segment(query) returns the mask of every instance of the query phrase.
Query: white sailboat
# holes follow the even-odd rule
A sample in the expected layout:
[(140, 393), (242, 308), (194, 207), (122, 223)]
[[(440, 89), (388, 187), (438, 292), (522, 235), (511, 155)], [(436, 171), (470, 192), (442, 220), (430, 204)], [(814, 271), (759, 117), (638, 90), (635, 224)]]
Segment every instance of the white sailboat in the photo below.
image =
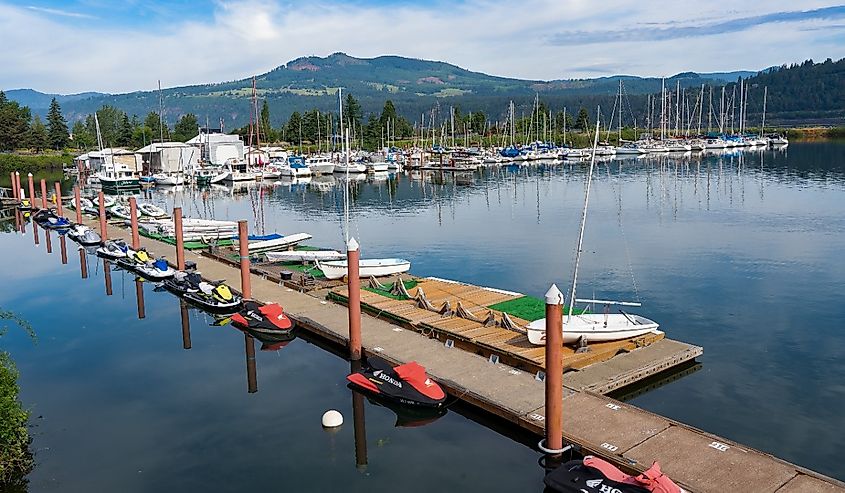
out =
[[(633, 303), (596, 300), (581, 300), (576, 298), (577, 277), (582, 249), (584, 232), (593, 171), (595, 164), (595, 153), (592, 155), (585, 190), (585, 200), (582, 213), (568, 313), (563, 315), (562, 326), (564, 343), (570, 343), (582, 340), (589, 342), (596, 342), (626, 339), (657, 331), (658, 323), (641, 316), (629, 314), (621, 311), (617, 314), (606, 313), (600, 314), (573, 314), (575, 302), (599, 303), (606, 305), (639, 306), (639, 303)], [(537, 345), (545, 345), (546, 337), (546, 320), (545, 318), (528, 323), (527, 334), (530, 343)], [(598, 145), (598, 116), (594, 148)]]

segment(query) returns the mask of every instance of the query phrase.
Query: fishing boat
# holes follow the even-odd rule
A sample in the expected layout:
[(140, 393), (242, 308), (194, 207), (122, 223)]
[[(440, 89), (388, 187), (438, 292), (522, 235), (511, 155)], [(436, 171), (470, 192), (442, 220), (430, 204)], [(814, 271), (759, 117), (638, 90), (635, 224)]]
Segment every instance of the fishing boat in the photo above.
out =
[[(575, 264), (568, 312), (563, 314), (562, 325), (563, 343), (584, 342), (596, 342), (626, 339), (657, 331), (658, 323), (641, 316), (630, 314), (620, 310), (620, 313), (586, 314), (574, 314), (574, 306), (577, 302), (600, 303), (606, 305), (641, 306), (637, 303), (597, 300), (580, 300), (576, 298), (577, 278), (581, 255), (593, 172), (595, 165), (595, 154), (590, 163), (585, 189), (585, 199), (583, 207), (575, 259)], [(546, 321), (544, 317), (527, 324), (527, 333), (530, 344), (546, 345)], [(548, 303), (563, 303), (563, 296), (554, 285), (546, 295)], [(596, 134), (594, 149), (597, 145), (599, 129), (597, 120)]]
[[(227, 160), (224, 166), (224, 174), (219, 181), (237, 182), (244, 181), (254, 181), (257, 177), (256, 173), (247, 170), (247, 163), (237, 159), (234, 158)], [(213, 179), (211, 183), (215, 183)]]
[[(359, 260), (359, 277), (363, 278), (387, 276), (404, 273), (410, 270), (410, 261), (398, 258), (385, 258), (381, 259), (363, 259)], [(347, 259), (334, 261), (317, 261), (316, 265), (328, 279), (338, 279), (342, 278), (348, 274), (348, 268)]]
[(293, 250), (295, 251), (267, 252), (265, 254), (269, 262), (309, 262), (324, 261), (341, 260), (347, 256), (340, 252), (332, 250)]

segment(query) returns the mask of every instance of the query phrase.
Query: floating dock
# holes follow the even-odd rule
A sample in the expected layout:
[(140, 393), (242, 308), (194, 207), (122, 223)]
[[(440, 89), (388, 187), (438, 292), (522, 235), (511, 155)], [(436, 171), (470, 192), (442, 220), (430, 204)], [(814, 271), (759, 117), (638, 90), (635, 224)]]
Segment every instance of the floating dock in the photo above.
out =
[[(666, 371), (701, 354), (701, 348), (665, 338), (662, 333), (627, 341), (591, 345), (591, 351), (583, 354), (570, 351), (565, 358), (563, 405), (564, 440), (579, 446), (583, 452), (598, 455), (631, 472), (644, 470), (657, 460), (665, 473), (690, 492), (845, 492), (844, 483), (725, 439), (602, 395)], [(370, 286), (362, 291), (362, 308), (375, 315), (362, 315), (363, 350), (396, 363), (416, 360), (454, 397), (541, 437), (545, 431), (544, 385), (536, 373), (544, 367), (543, 350), (527, 344), (526, 338), (503, 322), (509, 306), (501, 304), (521, 298), (521, 294), (438, 279), (403, 277), (408, 296), (387, 296), (382, 288)], [(336, 344), (347, 345), (347, 309), (339, 303), (345, 300), (345, 285), (311, 286), (305, 290), (296, 279), (284, 280), (253, 268), (252, 295), (257, 301), (279, 303), (300, 328)], [(186, 252), (186, 260), (194, 261), (205, 278), (226, 280), (231, 287), (239, 286), (240, 271), (228, 261), (195, 252)], [(175, 246), (148, 238), (141, 238), (142, 247), (175, 260)], [(129, 236), (125, 231), (109, 225), (109, 238)], [(430, 306), (420, 308), (420, 286)], [(526, 320), (507, 315), (516, 325)], [(462, 316), (454, 314), (460, 300)], [(442, 311), (446, 301), (452, 314)]]

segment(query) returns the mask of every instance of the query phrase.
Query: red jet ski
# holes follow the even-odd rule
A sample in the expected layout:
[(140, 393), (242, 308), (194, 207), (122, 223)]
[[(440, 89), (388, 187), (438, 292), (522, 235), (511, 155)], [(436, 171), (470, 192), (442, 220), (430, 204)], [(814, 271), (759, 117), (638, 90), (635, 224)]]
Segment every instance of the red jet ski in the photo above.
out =
[(358, 372), (350, 374), (347, 378), (351, 385), (372, 395), (407, 406), (435, 408), (442, 407), (446, 399), (446, 394), (439, 385), (428, 377), (424, 367), (413, 361), (393, 368), (387, 361), (377, 357), (369, 357), (365, 367)]
[(660, 470), (660, 466), (655, 462), (650, 468), (640, 475), (634, 476), (626, 474), (607, 461), (594, 456), (587, 456), (580, 460), (568, 461), (552, 471), (545, 476), (544, 482), (551, 491), (565, 493), (597, 492), (640, 493), (686, 493)]
[(244, 301), (242, 310), (231, 317), (232, 322), (239, 327), (256, 334), (268, 336), (288, 336), (292, 330), (293, 324), (291, 320), (286, 316), (281, 306), (275, 303), (271, 304), (263, 305), (253, 301)]

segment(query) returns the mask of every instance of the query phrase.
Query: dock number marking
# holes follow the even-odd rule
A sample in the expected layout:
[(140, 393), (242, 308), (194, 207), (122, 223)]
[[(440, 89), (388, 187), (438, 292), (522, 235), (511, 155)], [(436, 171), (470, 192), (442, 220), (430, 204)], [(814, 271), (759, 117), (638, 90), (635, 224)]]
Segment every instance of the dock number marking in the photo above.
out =
[(544, 421), (545, 417), (544, 416), (539, 414), (534, 413), (530, 415), (530, 418), (537, 421)]
[(729, 445), (720, 442), (714, 441), (708, 446), (710, 447), (720, 451), (721, 452), (727, 451), (730, 447)]
[(617, 449), (618, 451), (618, 446), (613, 445), (608, 443), (603, 443), (602, 442), (601, 447), (612, 452), (615, 452)]
[(384, 348), (378, 346), (373, 348), (373, 351), (378, 352), (383, 352), (384, 350)]
[(611, 403), (607, 403), (605, 407), (606, 407), (612, 410), (616, 411), (621, 409), (621, 406)]

